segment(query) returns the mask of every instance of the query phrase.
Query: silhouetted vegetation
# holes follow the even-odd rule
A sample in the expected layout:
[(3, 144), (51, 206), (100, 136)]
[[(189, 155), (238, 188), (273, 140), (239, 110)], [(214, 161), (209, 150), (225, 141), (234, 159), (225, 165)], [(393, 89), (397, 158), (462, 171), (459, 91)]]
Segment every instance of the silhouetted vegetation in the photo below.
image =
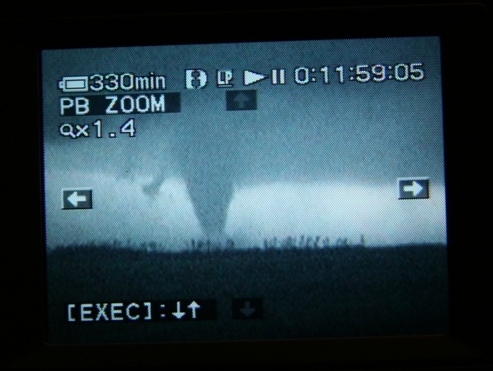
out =
[[(118, 342), (214, 339), (246, 339), (261, 338), (401, 335), (445, 333), (448, 325), (447, 268), (446, 246), (442, 245), (414, 245), (378, 248), (324, 248), (323, 238), (305, 236), (302, 244), (286, 239), (277, 242), (281, 248), (263, 248), (235, 249), (233, 241), (219, 249), (207, 248), (207, 241), (190, 242), (189, 249), (178, 252), (167, 251), (161, 246), (150, 243), (143, 248), (134, 245), (126, 246), (117, 242), (105, 245), (88, 244), (58, 247), (47, 252), (49, 318), (51, 325), (50, 340), (54, 342)], [(164, 322), (113, 323), (66, 323), (66, 303), (161, 300), (217, 299), (218, 320), (192, 323)], [(264, 319), (252, 321), (235, 321), (231, 319), (231, 298), (262, 297), (264, 302)], [(362, 247), (362, 243), (351, 247)]]

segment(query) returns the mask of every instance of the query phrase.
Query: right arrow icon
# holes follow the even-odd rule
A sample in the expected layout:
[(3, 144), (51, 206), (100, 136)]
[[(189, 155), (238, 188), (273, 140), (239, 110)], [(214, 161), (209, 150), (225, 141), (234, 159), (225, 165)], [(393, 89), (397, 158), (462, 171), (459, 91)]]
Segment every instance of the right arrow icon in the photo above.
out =
[(414, 197), (418, 196), (420, 192), (424, 189), (418, 182), (413, 180), (411, 185), (405, 185), (403, 188), (404, 192), (411, 192)]
[(429, 178), (425, 177), (418, 177), (414, 178), (408, 177), (410, 178), (398, 178), (398, 199), (425, 199), (429, 198)]

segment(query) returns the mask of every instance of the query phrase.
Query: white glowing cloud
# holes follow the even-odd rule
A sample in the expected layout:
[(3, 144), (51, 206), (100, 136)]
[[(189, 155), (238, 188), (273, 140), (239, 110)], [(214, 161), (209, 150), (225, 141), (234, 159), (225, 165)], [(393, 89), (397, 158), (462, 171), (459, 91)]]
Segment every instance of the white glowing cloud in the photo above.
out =
[[(263, 239), (275, 237), (281, 239), (291, 236), (298, 237), (302, 235), (328, 237), (333, 241), (338, 238), (346, 238), (350, 241), (358, 243), (362, 234), (368, 246), (430, 242), (446, 243), (445, 205), (444, 186), (432, 184), (431, 198), (419, 200), (398, 200), (395, 182), (385, 186), (353, 184), (311, 183), (298, 183), (276, 182), (237, 189), (229, 206), (225, 235), (250, 246), (262, 244)], [(182, 248), (192, 238), (201, 238), (200, 225), (196, 218), (184, 181), (179, 178), (169, 178), (161, 186), (158, 194), (153, 199), (142, 193), (142, 186), (150, 182), (150, 178), (118, 179), (108, 175), (77, 172), (47, 174), (47, 187), (46, 204), (48, 220), (47, 229), (47, 241), (49, 246), (74, 243), (119, 241), (124, 244), (129, 241), (135, 245), (153, 241), (168, 247)], [(83, 186), (93, 188), (93, 210), (61, 210), (61, 188), (80, 188)]]
[(334, 238), (347, 238), (351, 241), (358, 242), (363, 234), (367, 243), (371, 245), (388, 244), (399, 244), (417, 242), (446, 242), (445, 209), (444, 186), (435, 187), (432, 198), (419, 200), (398, 200), (395, 183), (388, 186), (374, 186), (343, 184), (313, 183), (304, 184), (293, 183), (273, 183), (241, 190), (236, 194), (232, 201), (228, 218), (227, 231), (231, 234), (244, 234), (247, 225), (249, 236), (281, 237), (307, 235)]

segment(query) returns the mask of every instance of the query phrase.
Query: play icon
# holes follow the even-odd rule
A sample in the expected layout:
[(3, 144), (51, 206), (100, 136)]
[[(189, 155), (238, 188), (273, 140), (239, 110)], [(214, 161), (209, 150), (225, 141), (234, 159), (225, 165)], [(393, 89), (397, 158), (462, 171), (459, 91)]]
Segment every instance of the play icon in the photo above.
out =
[(243, 82), (245, 86), (247, 86), (252, 84), (263, 80), (268, 78), (269, 76), (270, 75), (263, 74), (253, 71), (248, 70), (244, 70), (243, 77)]

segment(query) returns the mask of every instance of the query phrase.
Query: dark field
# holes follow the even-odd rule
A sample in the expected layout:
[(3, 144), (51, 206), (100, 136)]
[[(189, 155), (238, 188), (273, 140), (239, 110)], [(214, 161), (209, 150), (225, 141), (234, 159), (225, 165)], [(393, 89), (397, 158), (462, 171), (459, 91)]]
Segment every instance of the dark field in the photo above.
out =
[[(205, 252), (149, 252), (120, 248), (94, 247), (63, 247), (47, 252), (49, 324), (48, 341), (52, 343), (149, 342), (199, 340), (263, 339), (430, 334), (444, 334), (448, 329), (447, 261), (446, 248), (443, 244), (378, 248), (274, 249), (228, 250)], [(217, 320), (199, 321), (78, 322), (67, 323), (67, 303), (95, 303), (159, 301), (182, 299), (217, 299)], [(233, 320), (231, 312), (231, 298), (263, 298), (263, 319)]]

